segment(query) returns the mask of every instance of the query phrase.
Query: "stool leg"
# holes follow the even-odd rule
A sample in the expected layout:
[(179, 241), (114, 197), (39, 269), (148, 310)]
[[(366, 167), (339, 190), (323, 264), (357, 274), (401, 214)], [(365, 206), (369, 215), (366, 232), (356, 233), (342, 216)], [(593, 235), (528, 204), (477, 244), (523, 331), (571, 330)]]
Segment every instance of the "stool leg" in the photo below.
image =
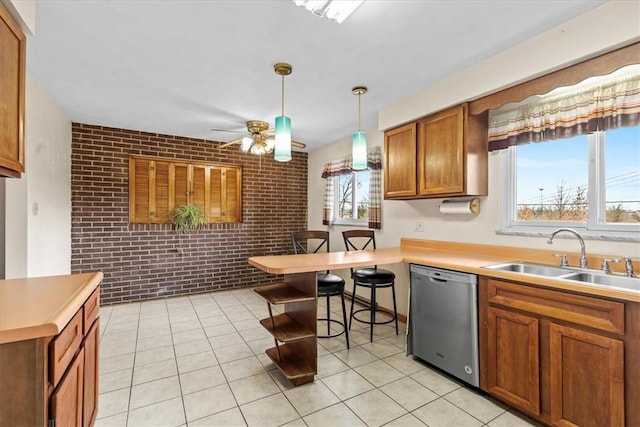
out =
[(395, 287), (395, 283), (393, 283), (391, 287), (392, 291), (393, 306), (395, 323), (396, 335), (400, 334), (399, 333), (398, 328), (398, 320), (397, 315), (396, 300)]
[(370, 342), (372, 342), (373, 334), (373, 329), (375, 321), (376, 305), (376, 287), (374, 283), (371, 288), (371, 303), (370, 314), (371, 317), (370, 322), (371, 320), (370, 327)]
[(330, 328), (330, 295), (328, 295), (326, 296), (327, 302), (326, 312), (327, 324), (327, 336), (331, 335)]
[(344, 292), (342, 292), (340, 296), (341, 296), (342, 304), (343, 319), (344, 325), (344, 331), (346, 339), (347, 347), (348, 350), (350, 348), (349, 339), (349, 334), (347, 326), (347, 320), (345, 303)]
[(356, 295), (356, 283), (354, 279), (353, 283), (353, 287), (351, 304), (349, 321), (349, 325), (348, 329), (350, 330), (351, 328), (353, 316), (355, 299)]

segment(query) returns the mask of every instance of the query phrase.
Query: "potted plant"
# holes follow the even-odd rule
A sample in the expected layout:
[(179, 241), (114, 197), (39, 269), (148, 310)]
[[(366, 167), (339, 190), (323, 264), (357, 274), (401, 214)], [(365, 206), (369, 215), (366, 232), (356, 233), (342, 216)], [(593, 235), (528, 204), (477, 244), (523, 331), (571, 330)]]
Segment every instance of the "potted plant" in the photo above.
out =
[(171, 221), (174, 226), (177, 233), (186, 233), (187, 231), (198, 230), (202, 228), (206, 223), (205, 213), (203, 207), (190, 203), (186, 203), (175, 208), (171, 214)]

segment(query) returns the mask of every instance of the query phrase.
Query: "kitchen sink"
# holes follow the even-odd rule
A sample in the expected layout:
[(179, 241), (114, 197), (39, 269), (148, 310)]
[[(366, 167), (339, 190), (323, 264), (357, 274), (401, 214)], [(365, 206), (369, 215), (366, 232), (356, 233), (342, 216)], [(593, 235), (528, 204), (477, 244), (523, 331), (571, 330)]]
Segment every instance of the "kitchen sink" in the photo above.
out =
[(546, 277), (580, 282), (584, 284), (594, 284), (637, 291), (640, 291), (640, 278), (620, 276), (618, 275), (606, 274), (597, 270), (584, 270), (573, 268), (564, 268), (532, 263), (517, 261), (519, 262), (510, 262), (486, 266), (482, 268), (493, 270), (504, 271), (527, 274)]
[(640, 291), (640, 279), (631, 277), (618, 276), (600, 273), (588, 272), (580, 271), (563, 276), (562, 279), (570, 280), (601, 285)]
[(506, 263), (498, 264), (484, 267), (485, 268), (493, 270), (505, 271), (551, 277), (557, 277), (571, 273), (571, 270), (540, 264), (520, 262), (510, 262)]

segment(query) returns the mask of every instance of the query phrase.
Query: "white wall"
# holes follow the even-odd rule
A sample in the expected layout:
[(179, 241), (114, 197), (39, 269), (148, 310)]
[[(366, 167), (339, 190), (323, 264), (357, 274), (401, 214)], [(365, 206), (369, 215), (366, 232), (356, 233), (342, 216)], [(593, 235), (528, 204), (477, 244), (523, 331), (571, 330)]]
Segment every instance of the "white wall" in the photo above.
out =
[[(446, 107), (562, 67), (581, 58), (593, 56), (640, 39), (640, 2), (610, 2), (557, 28), (453, 76), (413, 96), (381, 110), (378, 129), (390, 128)], [(521, 237), (495, 234), (500, 225), (500, 165), (498, 153), (489, 155), (489, 196), (481, 198), (481, 212), (477, 215), (442, 215), (438, 208), (443, 199), (429, 199), (405, 201), (384, 201), (382, 208), (382, 230), (376, 232), (378, 247), (398, 246), (402, 237), (541, 249), (549, 249), (545, 237)], [(322, 224), (323, 180), (320, 176), (325, 163), (350, 152), (350, 137), (309, 153), (309, 229), (326, 229)], [(640, 249), (636, 243), (588, 240), (586, 244), (587, 252), (593, 254), (640, 257)], [(384, 266), (396, 272), (399, 297), (399, 311), (406, 314), (408, 282), (407, 265)], [(567, 252), (579, 252), (578, 243), (570, 238), (554, 241), (554, 249)], [(341, 233), (346, 227), (334, 226), (330, 228), (333, 250), (344, 250)], [(369, 146), (383, 146), (383, 133), (370, 128), (367, 132)], [(424, 223), (424, 232), (414, 232), (417, 221)], [(390, 297), (380, 301), (386, 307), (391, 307)], [(338, 271), (344, 278), (348, 277), (345, 271)], [(347, 285), (350, 290), (352, 281), (348, 280)]]
[[(71, 252), (71, 122), (64, 113), (48, 96), (31, 76), (27, 72), (26, 85), (25, 139), (26, 157), (26, 170), (21, 179), (5, 179), (5, 278), (28, 277), (65, 274), (70, 273)], [(38, 205), (37, 215), (33, 212), (34, 204)]]

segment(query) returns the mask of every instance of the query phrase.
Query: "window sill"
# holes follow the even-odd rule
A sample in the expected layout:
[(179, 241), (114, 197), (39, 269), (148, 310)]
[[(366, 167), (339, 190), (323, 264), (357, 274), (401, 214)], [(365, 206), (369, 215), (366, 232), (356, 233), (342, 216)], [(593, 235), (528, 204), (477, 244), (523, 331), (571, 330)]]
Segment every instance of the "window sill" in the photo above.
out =
[[(614, 241), (615, 242), (640, 242), (640, 233), (634, 232), (627, 232), (623, 233), (619, 232), (606, 232), (588, 231), (584, 229), (575, 228), (584, 240)], [(548, 231), (539, 230), (535, 231), (522, 228), (513, 227), (513, 228), (507, 230), (499, 229), (494, 232), (498, 235), (522, 236), (527, 237), (541, 237), (548, 238), (551, 233), (559, 227), (550, 227)]]

